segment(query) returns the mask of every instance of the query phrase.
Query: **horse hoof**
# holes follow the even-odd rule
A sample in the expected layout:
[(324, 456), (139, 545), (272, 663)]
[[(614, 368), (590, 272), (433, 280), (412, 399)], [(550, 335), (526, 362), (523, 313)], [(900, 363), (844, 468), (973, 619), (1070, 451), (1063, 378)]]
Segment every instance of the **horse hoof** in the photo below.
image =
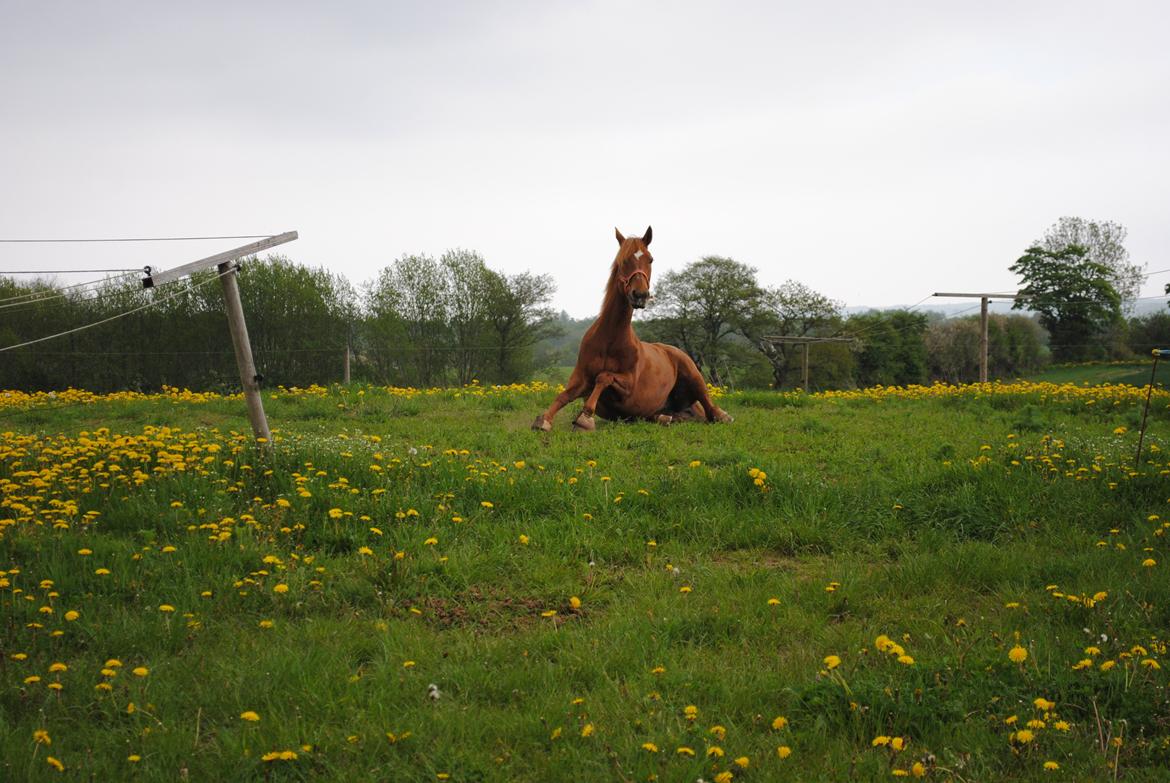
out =
[(656, 423), (660, 425), (667, 426), (671, 424), (673, 420), (672, 416), (664, 414), (658, 414), (655, 419)]
[(733, 417), (728, 414), (720, 409), (717, 409), (716, 415), (714, 421), (714, 422), (719, 423), (731, 423), (734, 421)]
[(593, 417), (583, 412), (573, 421), (573, 426), (575, 430), (588, 431), (593, 431), (597, 428)]
[(536, 431), (550, 432), (552, 428), (552, 424), (547, 420), (543, 414), (540, 414), (536, 419), (532, 425), (532, 429)]

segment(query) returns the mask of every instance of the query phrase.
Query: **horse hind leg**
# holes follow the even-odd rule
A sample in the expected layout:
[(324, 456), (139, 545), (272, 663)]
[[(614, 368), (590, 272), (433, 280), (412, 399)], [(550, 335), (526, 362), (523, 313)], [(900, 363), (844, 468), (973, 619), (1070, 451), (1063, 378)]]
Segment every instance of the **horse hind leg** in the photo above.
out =
[(684, 368), (675, 389), (671, 396), (671, 401), (678, 399), (680, 410), (675, 419), (679, 421), (704, 420), (713, 423), (731, 423), (733, 418), (713, 403), (707, 390), (705, 382), (697, 369)]

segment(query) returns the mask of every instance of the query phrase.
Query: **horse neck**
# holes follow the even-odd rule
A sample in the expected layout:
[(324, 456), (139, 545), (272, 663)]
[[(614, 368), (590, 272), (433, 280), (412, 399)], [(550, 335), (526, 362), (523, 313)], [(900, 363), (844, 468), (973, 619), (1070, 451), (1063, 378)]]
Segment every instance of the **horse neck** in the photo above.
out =
[(627, 297), (620, 284), (616, 266), (611, 273), (604, 300), (597, 321), (608, 343), (627, 341), (635, 344), (637, 340), (632, 328), (632, 319), (633, 309)]

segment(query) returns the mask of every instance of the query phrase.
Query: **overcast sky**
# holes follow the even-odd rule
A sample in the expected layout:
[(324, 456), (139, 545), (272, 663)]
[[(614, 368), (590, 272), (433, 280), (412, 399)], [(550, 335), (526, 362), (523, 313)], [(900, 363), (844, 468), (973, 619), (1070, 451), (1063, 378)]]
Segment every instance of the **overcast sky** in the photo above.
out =
[[(652, 223), (657, 274), (712, 253), (755, 265), (767, 285), (794, 278), (849, 305), (911, 304), (935, 290), (1014, 290), (1008, 266), (1062, 214), (1120, 222), (1128, 228), (1131, 257), (1154, 271), (1170, 265), (1170, 4), (1162, 2), (668, 3), (592, 2), (83, 3), (0, 0), (0, 238), (149, 236), (301, 232), (282, 252), (299, 262), (327, 267), (360, 284), (401, 254), (475, 248), (496, 270), (550, 272), (559, 286), (554, 304), (576, 316), (593, 315), (616, 244), (612, 228), (638, 235)], [(0, 245), (0, 270), (178, 264), (239, 243), (160, 245)], [(1142, 293), (1158, 294), (1170, 275), (1156, 275)]]

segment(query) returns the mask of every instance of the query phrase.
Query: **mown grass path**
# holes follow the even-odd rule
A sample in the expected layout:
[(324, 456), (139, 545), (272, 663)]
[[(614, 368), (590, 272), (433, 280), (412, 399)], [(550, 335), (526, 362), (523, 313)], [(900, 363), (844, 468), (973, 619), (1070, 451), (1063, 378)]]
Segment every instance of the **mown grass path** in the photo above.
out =
[(552, 392), (528, 387), (417, 392), (391, 389), (278, 391), (265, 400), (278, 440), (269, 454), (249, 442), (241, 402), (209, 395), (0, 396), (0, 780), (338, 780), (569, 781), (879, 780), (901, 775), (953, 780), (1170, 780), (1168, 506), (1167, 393), (1157, 392), (1142, 465), (1132, 464), (1142, 392), (1129, 387), (1022, 385), (890, 390), (819, 396), (746, 394), (724, 397), (732, 426), (609, 425), (588, 436), (569, 432), (567, 417), (547, 436), (526, 428)]

